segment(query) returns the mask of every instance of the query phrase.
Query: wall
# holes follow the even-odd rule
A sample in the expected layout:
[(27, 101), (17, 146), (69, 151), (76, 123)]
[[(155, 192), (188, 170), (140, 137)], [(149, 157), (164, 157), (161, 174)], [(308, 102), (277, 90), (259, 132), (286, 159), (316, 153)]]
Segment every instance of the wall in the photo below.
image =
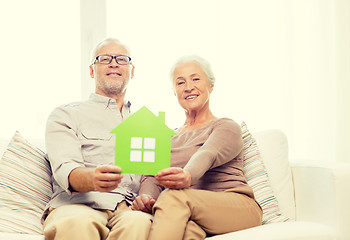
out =
[(53, 108), (64, 103), (81, 99), (80, 80), (80, 29), (79, 12), (80, 6), (78, 0), (49, 1), (45, 0), (17, 0), (2, 2), (0, 10), (1, 33), (0, 44), (1, 59), (0, 57), (1, 85), (0, 101), (1, 107), (1, 121), (0, 132), (2, 137), (10, 137), (17, 129), (27, 137), (43, 138), (46, 120)]
[(180, 56), (190, 54), (198, 54), (206, 58), (211, 62), (217, 81), (211, 100), (211, 105), (215, 114), (220, 117), (231, 117), (239, 122), (245, 120), (252, 132), (272, 128), (279, 128), (287, 134), (290, 145), (290, 154), (292, 158), (311, 158), (318, 161), (350, 160), (347, 148), (350, 139), (349, 118), (349, 78), (350, 10), (349, 1), (341, 0), (255, 0), (243, 1), (221, 0), (217, 1), (199, 0), (169, 2), (158, 0), (123, 2), (107, 0), (107, 36), (117, 37), (128, 43), (133, 52), (133, 58), (136, 66), (134, 79), (129, 87), (128, 94), (136, 109), (145, 104), (155, 111), (166, 110), (167, 124), (173, 127), (183, 124), (183, 115), (170, 88), (168, 72), (174, 61)]

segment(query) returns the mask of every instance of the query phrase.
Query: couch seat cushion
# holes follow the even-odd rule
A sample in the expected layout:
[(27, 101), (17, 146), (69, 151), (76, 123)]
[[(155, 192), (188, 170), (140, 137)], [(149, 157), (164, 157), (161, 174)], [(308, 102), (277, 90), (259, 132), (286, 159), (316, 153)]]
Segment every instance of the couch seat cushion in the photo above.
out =
[(268, 224), (252, 228), (230, 233), (215, 236), (206, 238), (208, 240), (237, 240), (235, 239), (244, 240), (308, 240), (336, 240), (335, 234), (329, 226), (323, 224), (312, 222), (302, 222), (288, 221), (290, 222), (274, 223)]

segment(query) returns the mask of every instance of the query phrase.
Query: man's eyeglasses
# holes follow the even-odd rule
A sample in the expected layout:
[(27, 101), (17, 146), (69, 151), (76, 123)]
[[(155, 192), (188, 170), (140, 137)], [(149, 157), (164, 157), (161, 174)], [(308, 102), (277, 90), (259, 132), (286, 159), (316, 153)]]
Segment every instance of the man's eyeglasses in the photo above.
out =
[(127, 65), (131, 63), (131, 58), (128, 56), (121, 55), (117, 56), (105, 55), (100, 55), (95, 58), (94, 65), (97, 62), (101, 64), (110, 64), (114, 58), (118, 64), (123, 65)]

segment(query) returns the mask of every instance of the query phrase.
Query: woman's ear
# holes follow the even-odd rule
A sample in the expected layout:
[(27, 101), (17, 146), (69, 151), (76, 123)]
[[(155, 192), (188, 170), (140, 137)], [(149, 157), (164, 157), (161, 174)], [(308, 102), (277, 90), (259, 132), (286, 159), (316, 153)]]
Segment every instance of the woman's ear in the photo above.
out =
[(210, 90), (210, 94), (213, 90), (214, 86), (214, 84), (211, 84)]
[(175, 89), (175, 83), (172, 88), (174, 95), (175, 96), (177, 96)]

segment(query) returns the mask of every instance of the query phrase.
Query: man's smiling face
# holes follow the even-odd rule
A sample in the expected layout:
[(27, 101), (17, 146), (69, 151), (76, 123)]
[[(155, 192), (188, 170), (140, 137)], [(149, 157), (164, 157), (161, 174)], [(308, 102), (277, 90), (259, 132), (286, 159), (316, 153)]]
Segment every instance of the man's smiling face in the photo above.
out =
[[(130, 79), (132, 79), (134, 74), (134, 66), (130, 64), (124, 65), (119, 65), (114, 58), (111, 63), (107, 64), (101, 64), (97, 62), (90, 66), (90, 74), (92, 78), (95, 78), (96, 88), (96, 93), (105, 96), (109, 97), (113, 97), (121, 94), (125, 92)], [(109, 42), (101, 46), (97, 53), (97, 56), (105, 55), (116, 56), (124, 55), (128, 56), (128, 52), (124, 47), (118, 44), (113, 42)]]

